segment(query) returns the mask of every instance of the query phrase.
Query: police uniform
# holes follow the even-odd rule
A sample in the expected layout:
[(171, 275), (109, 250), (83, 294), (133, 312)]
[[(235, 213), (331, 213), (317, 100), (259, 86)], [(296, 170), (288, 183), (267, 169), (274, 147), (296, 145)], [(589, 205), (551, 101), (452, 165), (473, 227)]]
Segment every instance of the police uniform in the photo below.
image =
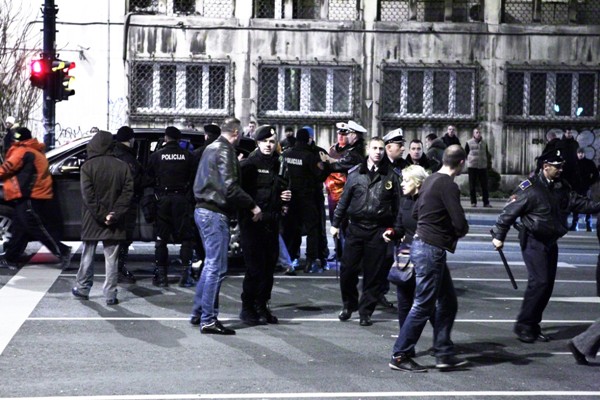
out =
[[(381, 284), (388, 276), (382, 272), (387, 246), (382, 236), (385, 230), (392, 227), (395, 223), (400, 194), (399, 176), (386, 162), (380, 162), (375, 171), (369, 171), (366, 160), (350, 171), (343, 194), (335, 210), (332, 227), (339, 229), (343, 218), (349, 218), (349, 224), (343, 252), (340, 279), (340, 286), (343, 304), (343, 308), (337, 317), (343, 321), (349, 319), (353, 311), (359, 310), (361, 326), (370, 326), (372, 323), (370, 318), (381, 294)], [(359, 299), (357, 287), (360, 271), (363, 275), (362, 293)]]
[(155, 248), (155, 256), (157, 269), (152, 283), (157, 286), (164, 287), (168, 286), (167, 276), (168, 260), (168, 254), (167, 243), (174, 242), (181, 243), (180, 256), (184, 268), (179, 285), (188, 287), (194, 284), (190, 276), (191, 272), (192, 244), (194, 237), (192, 221), (189, 216), (192, 212), (191, 187), (195, 174), (195, 160), (193, 154), (179, 146), (178, 141), (181, 137), (181, 132), (176, 127), (167, 127), (165, 131), (166, 143), (162, 148), (151, 155), (146, 172), (146, 183), (154, 187), (154, 192), (158, 200), (155, 227), (155, 233), (157, 237)]
[(570, 212), (575, 211), (583, 213), (596, 213), (600, 211), (600, 202), (595, 202), (578, 194), (559, 176), (550, 181), (544, 171), (546, 164), (561, 169), (564, 162), (560, 150), (551, 150), (541, 155), (538, 160), (541, 171), (529, 179), (521, 182), (510, 198), (497, 220), (492, 234), (496, 240), (503, 242), (511, 226), (520, 218), (516, 226), (518, 230), (522, 255), (528, 271), (528, 282), (523, 301), (514, 329), (520, 341), (531, 343), (537, 340), (547, 341), (549, 339), (541, 333), (540, 323), (542, 319), (542, 314), (548, 303), (552, 293), (557, 270), (558, 247), (556, 241), (568, 232), (567, 218)]
[[(270, 311), (267, 305), (270, 299), (273, 285), (273, 276), (279, 253), (279, 220), (282, 208), (280, 197), (281, 192), (286, 189), (287, 184), (283, 178), (279, 176), (280, 168), (279, 154), (274, 149), (272, 154), (268, 155), (262, 154), (258, 148), (248, 158), (241, 161), (242, 187), (254, 200), (262, 211), (263, 216), (260, 221), (253, 222), (251, 212), (241, 212), (240, 219), (241, 242), (246, 269), (241, 297), (242, 303), (242, 309), (240, 315), (242, 321), (250, 323), (278, 323), (277, 319)], [(276, 130), (273, 126), (262, 125), (255, 131), (255, 138), (257, 142), (276, 136)]]
[[(383, 138), (383, 140), (385, 145), (393, 143), (398, 144), (403, 146), (405, 142), (403, 135), (403, 131), (400, 127), (387, 133)], [(394, 169), (398, 172), (410, 165), (408, 161), (401, 157), (395, 160), (392, 160), (387, 157), (387, 152), (386, 154), (385, 160), (391, 164)]]
[(321, 162), (319, 157), (308, 144), (309, 134), (306, 129), (299, 129), (296, 135), (296, 142), (293, 148), (285, 151), (282, 156), (287, 165), (292, 193), (292, 199), (289, 206), (289, 210), (284, 221), (283, 237), (291, 257), (297, 260), (300, 256), (300, 247), (303, 233), (307, 236), (306, 254), (307, 258), (305, 272), (318, 270), (317, 260), (322, 253), (320, 250), (321, 216), (315, 193), (327, 176), (327, 172), (320, 168)]

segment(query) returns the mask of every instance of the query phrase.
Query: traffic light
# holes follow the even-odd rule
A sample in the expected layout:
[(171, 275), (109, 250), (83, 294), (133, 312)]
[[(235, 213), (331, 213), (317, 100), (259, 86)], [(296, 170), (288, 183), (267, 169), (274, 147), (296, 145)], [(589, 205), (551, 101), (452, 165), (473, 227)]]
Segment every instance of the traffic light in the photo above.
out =
[(54, 60), (52, 63), (52, 76), (51, 97), (56, 101), (68, 100), (70, 96), (75, 94), (75, 90), (69, 87), (71, 81), (75, 79), (74, 77), (69, 75), (70, 70), (75, 69), (75, 63), (61, 60)]
[(30, 66), (30, 81), (34, 87), (44, 89), (48, 82), (50, 74), (48, 60), (44, 59), (36, 59), (31, 61)]

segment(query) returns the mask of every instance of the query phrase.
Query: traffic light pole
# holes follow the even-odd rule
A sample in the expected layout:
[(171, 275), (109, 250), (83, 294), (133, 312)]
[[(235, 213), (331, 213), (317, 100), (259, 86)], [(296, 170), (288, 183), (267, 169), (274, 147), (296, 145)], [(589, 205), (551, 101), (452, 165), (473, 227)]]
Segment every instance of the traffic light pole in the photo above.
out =
[[(48, 61), (48, 65), (52, 65), (52, 61), (56, 58), (55, 46), (56, 36), (56, 16), (58, 9), (55, 5), (54, 0), (45, 0), (43, 7), (43, 16), (44, 20), (43, 29), (43, 52), (42, 57)], [(43, 94), (43, 114), (45, 130), (44, 141), (47, 150), (53, 149), (55, 146), (55, 102), (52, 96), (52, 90), (51, 85), (46, 85)]]

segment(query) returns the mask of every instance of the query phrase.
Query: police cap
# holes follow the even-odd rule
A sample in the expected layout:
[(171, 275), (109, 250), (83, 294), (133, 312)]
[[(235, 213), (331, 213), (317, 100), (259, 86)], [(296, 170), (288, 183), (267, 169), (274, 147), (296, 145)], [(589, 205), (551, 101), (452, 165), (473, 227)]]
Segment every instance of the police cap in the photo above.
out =
[(384, 144), (386, 145), (392, 143), (396, 143), (401, 144), (405, 142), (403, 135), (403, 131), (400, 127), (396, 129), (391, 131), (386, 134), (383, 138)]
[(565, 160), (562, 156), (561, 151), (560, 149), (554, 149), (545, 152), (541, 154), (538, 160), (540, 164), (547, 164), (554, 165), (558, 166), (563, 164)]
[(268, 125), (262, 125), (255, 129), (255, 140), (257, 141), (261, 141), (276, 135), (276, 131), (275, 127)]
[(361, 134), (367, 133), (367, 132), (366, 128), (365, 128), (356, 122), (352, 120), (349, 120), (347, 124), (347, 127), (349, 131)]
[(344, 122), (337, 122), (336, 125), (337, 133), (344, 135), (346, 135), (348, 132), (348, 124)]

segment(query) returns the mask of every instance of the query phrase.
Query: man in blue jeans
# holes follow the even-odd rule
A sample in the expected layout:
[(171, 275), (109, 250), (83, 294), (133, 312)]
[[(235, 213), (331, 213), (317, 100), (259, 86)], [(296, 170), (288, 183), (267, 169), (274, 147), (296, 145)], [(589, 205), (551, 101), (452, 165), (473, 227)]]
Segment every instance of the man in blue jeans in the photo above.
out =
[(411, 309), (401, 329), (393, 349), (393, 354), (388, 366), (395, 370), (410, 372), (427, 372), (426, 368), (414, 361), (415, 346), (428, 320), (434, 314), (434, 342), (433, 347), (436, 359), (436, 367), (445, 370), (465, 366), (467, 362), (456, 357), (451, 337), (451, 331), (457, 312), (457, 298), (446, 261), (446, 251), (454, 252), (459, 238), (464, 237), (468, 232), (469, 227), (460, 200), (460, 191), (453, 178), (461, 173), (467, 155), (459, 145), (451, 145), (443, 153), (443, 167), (437, 172), (431, 175), (423, 182), (413, 214), (418, 223), (411, 250), (411, 259), (413, 263), (416, 280), (415, 298)]
[(204, 265), (196, 290), (190, 324), (199, 325), (202, 334), (234, 335), (235, 331), (222, 325), (218, 319), (218, 299), (221, 284), (227, 272), (227, 255), (230, 237), (229, 230), (229, 219), (236, 211), (245, 210), (251, 212), (253, 222), (259, 221), (262, 217), (262, 212), (251, 197), (240, 186), (240, 168), (234, 145), (238, 142), (241, 130), (241, 122), (233, 117), (227, 117), (221, 127), (221, 135), (205, 149), (199, 164), (193, 188), (196, 204), (194, 216), (206, 253)]

